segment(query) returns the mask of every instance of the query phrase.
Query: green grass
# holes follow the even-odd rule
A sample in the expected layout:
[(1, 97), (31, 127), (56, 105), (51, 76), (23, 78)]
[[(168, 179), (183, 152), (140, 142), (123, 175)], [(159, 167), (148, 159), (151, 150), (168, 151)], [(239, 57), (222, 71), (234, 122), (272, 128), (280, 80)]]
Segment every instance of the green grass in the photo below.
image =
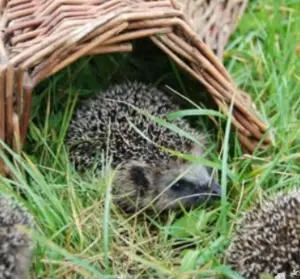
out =
[(93, 92), (101, 90), (122, 77), (129, 79), (138, 74), (144, 79), (159, 84), (168, 84), (182, 94), (195, 94), (202, 98), (204, 92), (195, 91), (195, 84), (165, 58), (158, 67), (157, 62), (145, 59), (141, 64), (141, 57), (121, 54), (81, 59), (73, 65), (43, 83), (36, 89), (33, 102), (31, 122), (23, 158), (13, 154), (16, 164), (7, 162), (16, 180), (1, 178), (0, 190), (15, 196), (30, 210), (38, 224), (33, 236), (37, 244), (31, 273), (33, 278), (118, 278), (169, 278), (210, 278), (220, 274), (230, 278), (240, 278), (224, 262), (224, 253), (234, 231), (235, 223), (242, 213), (250, 209), (255, 202), (276, 192), (298, 186), (300, 177), (300, 58), (296, 53), (296, 47), (300, 42), (300, 5), (298, 0), (251, 1), (242, 21), (227, 47), (225, 54), (225, 64), (239, 87), (250, 93), (258, 109), (274, 131), (276, 146), (264, 152), (258, 151), (251, 156), (244, 157), (227, 119), (202, 107), (194, 107), (192, 112), (175, 113), (170, 117), (178, 117), (185, 113), (201, 116), (197, 123), (199, 129), (207, 128), (213, 134), (212, 141), (221, 148), (222, 152), (212, 151), (213, 160), (220, 170), (218, 176), (225, 194), (220, 203), (213, 207), (202, 207), (186, 213), (178, 220), (172, 212), (165, 221), (147, 216), (125, 216), (111, 204), (109, 191), (113, 174), (105, 170), (105, 178), (80, 177), (69, 165), (64, 144), (64, 139), (76, 100), (91, 96)]

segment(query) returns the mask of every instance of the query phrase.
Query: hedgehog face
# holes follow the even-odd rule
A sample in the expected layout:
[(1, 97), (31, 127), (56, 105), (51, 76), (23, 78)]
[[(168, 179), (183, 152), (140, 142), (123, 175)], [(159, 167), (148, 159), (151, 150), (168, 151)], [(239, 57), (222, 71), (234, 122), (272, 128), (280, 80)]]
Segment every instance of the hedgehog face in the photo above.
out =
[(220, 198), (221, 192), (220, 186), (215, 181), (206, 167), (200, 164), (191, 165), (184, 163), (178, 163), (171, 168), (162, 172), (156, 182), (161, 193), (161, 198), (157, 200), (156, 207), (161, 210), (168, 209), (175, 209), (181, 205), (185, 208), (189, 208), (194, 206), (198, 206), (202, 203), (212, 198), (216, 199)]
[(125, 211), (129, 212), (141, 209), (148, 205), (150, 209), (159, 212), (171, 209), (175, 210), (181, 207), (190, 208), (194, 206), (198, 206), (205, 201), (211, 198), (219, 198), (221, 193), (220, 187), (212, 178), (207, 168), (202, 165), (189, 165), (185, 163), (177, 163), (164, 169), (156, 167), (152, 167), (145, 163), (141, 162), (132, 162), (117, 172), (114, 182), (114, 191), (120, 196), (115, 199), (120, 207)]

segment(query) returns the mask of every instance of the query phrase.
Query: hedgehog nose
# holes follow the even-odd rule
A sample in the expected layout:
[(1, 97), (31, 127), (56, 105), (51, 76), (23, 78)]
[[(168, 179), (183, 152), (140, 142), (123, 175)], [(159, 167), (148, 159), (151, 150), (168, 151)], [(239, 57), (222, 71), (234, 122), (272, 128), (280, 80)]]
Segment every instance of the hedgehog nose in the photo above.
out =
[(210, 185), (212, 196), (216, 198), (220, 198), (222, 194), (221, 187), (220, 185), (213, 180)]

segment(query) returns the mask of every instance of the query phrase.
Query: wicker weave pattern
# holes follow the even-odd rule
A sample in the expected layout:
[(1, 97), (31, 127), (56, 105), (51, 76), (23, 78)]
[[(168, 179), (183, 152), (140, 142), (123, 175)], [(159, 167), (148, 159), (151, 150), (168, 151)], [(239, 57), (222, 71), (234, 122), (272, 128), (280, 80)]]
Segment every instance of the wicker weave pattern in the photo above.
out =
[(201, 39), (213, 50), (222, 62), (224, 48), (231, 34), (234, 30), (248, 3), (248, 0), (222, 0), (218, 1), (202, 0), (178, 0), (183, 6), (182, 8), (187, 16), (191, 19), (192, 25), (199, 37)]
[[(25, 138), (28, 124), (32, 90), (39, 82), (67, 66), (83, 55), (132, 51), (131, 41), (138, 38), (150, 37), (154, 43), (175, 61), (178, 66), (187, 72), (206, 87), (208, 91), (223, 112), (227, 113), (232, 97), (235, 96), (232, 124), (238, 129), (239, 139), (247, 150), (252, 151), (267, 129), (265, 124), (260, 121), (251, 108), (252, 104), (236, 87), (228, 73), (210, 49), (199, 39), (189, 23), (190, 21), (182, 10), (182, 5), (172, 0), (105, 0), (17, 0), (5, 1), (0, 1), (1, 15), (0, 26), (1, 30), (0, 51), (1, 66), (0, 71), (0, 138), (13, 147), (15, 151), (20, 151)], [(267, 145), (271, 142), (266, 139), (263, 144)]]

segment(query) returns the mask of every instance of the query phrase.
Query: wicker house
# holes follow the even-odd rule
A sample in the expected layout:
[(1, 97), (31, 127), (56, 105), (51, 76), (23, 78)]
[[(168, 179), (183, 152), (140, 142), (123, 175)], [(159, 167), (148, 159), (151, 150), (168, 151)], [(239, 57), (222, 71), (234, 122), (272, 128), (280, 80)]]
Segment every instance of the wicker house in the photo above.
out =
[[(217, 56), (222, 57), (222, 52), (230, 34), (236, 24), (236, 19), (244, 10), (246, 1), (224, 1), (226, 9), (220, 10), (219, 6), (213, 7), (207, 4), (215, 1), (197, 1), (203, 5), (196, 8), (197, 12), (206, 5), (206, 11), (210, 6), (210, 11), (223, 12), (230, 20), (220, 24), (224, 27), (227, 23), (227, 28), (218, 28), (208, 16), (199, 21), (198, 14), (189, 12), (189, 1), (161, 0), (6, 0), (0, 0), (0, 26), (1, 30), (0, 51), (1, 66), (0, 71), (0, 139), (12, 147), (14, 151), (20, 152), (25, 140), (30, 116), (30, 109), (33, 89), (43, 80), (56, 73), (81, 57), (85, 55), (132, 51), (132, 40), (148, 37), (152, 42), (175, 62), (179, 68), (186, 72), (205, 87), (221, 111), (227, 114), (231, 103), (233, 101), (232, 123), (237, 132), (240, 142), (249, 153), (256, 149), (258, 142), (260, 148), (264, 148), (271, 144), (269, 137), (265, 135), (268, 127), (259, 118), (250, 99), (237, 87)], [(197, 30), (196, 24), (203, 24), (206, 32), (199, 34), (202, 29)], [(4, 172), (4, 166), (0, 164), (0, 173)], [(214, 17), (215, 23), (219, 19)]]

